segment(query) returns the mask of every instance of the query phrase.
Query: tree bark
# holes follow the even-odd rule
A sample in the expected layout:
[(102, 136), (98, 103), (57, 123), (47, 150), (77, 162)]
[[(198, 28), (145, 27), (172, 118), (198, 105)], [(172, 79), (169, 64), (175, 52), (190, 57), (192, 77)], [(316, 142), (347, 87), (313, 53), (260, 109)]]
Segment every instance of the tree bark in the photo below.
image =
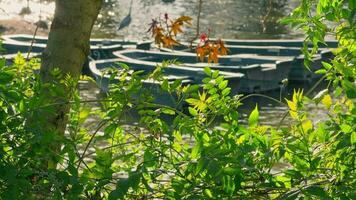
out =
[[(56, 0), (55, 3), (56, 7), (53, 21), (50, 30), (47, 46), (42, 56), (42, 63), (40, 72), (42, 83), (45, 85), (57, 84), (64, 92), (64, 96), (53, 95), (48, 88), (43, 91), (50, 104), (57, 104), (51, 108), (52, 112), (46, 112), (46, 117), (47, 123), (43, 125), (42, 129), (45, 133), (51, 132), (56, 134), (63, 135), (65, 131), (68, 120), (69, 105), (65, 103), (72, 99), (69, 91), (73, 91), (73, 88), (70, 88), (64, 84), (59, 84), (59, 80), (50, 73), (56, 68), (60, 70), (62, 77), (66, 77), (68, 75), (75, 80), (78, 80), (83, 65), (90, 51), (90, 37), (93, 25), (96, 20), (102, 4), (102, 0)], [(53, 150), (57, 153), (60, 148), (60, 144), (54, 144)]]

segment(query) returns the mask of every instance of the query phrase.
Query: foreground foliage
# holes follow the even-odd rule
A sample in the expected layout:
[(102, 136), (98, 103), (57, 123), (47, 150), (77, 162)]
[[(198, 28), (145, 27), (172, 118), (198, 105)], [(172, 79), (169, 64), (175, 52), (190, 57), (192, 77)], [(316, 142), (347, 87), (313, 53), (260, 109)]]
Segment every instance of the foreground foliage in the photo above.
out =
[[(216, 72), (207, 68), (203, 86), (183, 84), (179, 81), (169, 82), (163, 79), (160, 72), (165, 68), (161, 65), (151, 74), (134, 73), (128, 82), (129, 68), (123, 65), (123, 70), (114, 72), (112, 77), (119, 77), (119, 82), (113, 85), (105, 99), (81, 100), (76, 87), (76, 81), (68, 77), (62, 77), (59, 71), (53, 71), (52, 75), (59, 81), (52, 85), (42, 85), (34, 69), (39, 68), (36, 59), (27, 62), (20, 56), (8, 67), (3, 59), (0, 63), (0, 199), (139, 199), (143, 198), (182, 199), (355, 199), (355, 145), (356, 141), (355, 122), (355, 30), (354, 14), (355, 4), (351, 1), (319, 1), (316, 16), (310, 16), (309, 9), (313, 8), (315, 2), (305, 0), (288, 21), (299, 24), (309, 34), (306, 43), (311, 40), (314, 45), (321, 44), (328, 29), (321, 20), (341, 22), (334, 30), (341, 46), (335, 53), (335, 59), (330, 63), (324, 63), (324, 69), (320, 71), (330, 83), (328, 88), (313, 98), (309, 98), (300, 90), (296, 90), (292, 98), (285, 101), (291, 119), (290, 126), (283, 128), (259, 125), (259, 113), (257, 107), (249, 114), (248, 125), (240, 124), (237, 110), (245, 96), (230, 97), (227, 81)], [(42, 133), (40, 126), (47, 121), (43, 113), (48, 113), (53, 106), (45, 97), (38, 94), (44, 87), (53, 95), (74, 95), (74, 101), (65, 103), (71, 105), (70, 121), (65, 136), (61, 137), (54, 133)], [(161, 82), (162, 91), (173, 98), (177, 106), (172, 107), (159, 105), (150, 95), (150, 91), (143, 92), (142, 79), (153, 78)], [(306, 106), (313, 103), (322, 104), (328, 115), (324, 120), (312, 121)], [(93, 110), (85, 105), (94, 102), (100, 103), (103, 111)], [(140, 122), (126, 127), (127, 119), (134, 114)], [(51, 151), (51, 144), (61, 142), (63, 146), (59, 153)], [(63, 94), (62, 83), (74, 89), (70, 94)], [(94, 127), (87, 120), (92, 116), (99, 117)], [(317, 46), (310, 52), (304, 51), (310, 59)], [(188, 105), (187, 110), (181, 110), (183, 101)], [(50, 161), (43, 167), (43, 160)]]

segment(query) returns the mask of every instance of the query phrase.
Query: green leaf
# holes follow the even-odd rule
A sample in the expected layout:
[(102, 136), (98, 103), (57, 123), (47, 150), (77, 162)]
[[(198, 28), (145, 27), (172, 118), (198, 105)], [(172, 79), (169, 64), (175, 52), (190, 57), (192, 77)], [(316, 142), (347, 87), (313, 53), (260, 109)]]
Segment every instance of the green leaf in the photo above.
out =
[(199, 161), (196, 166), (195, 171), (195, 175), (196, 175), (202, 172), (208, 163), (208, 161), (206, 159), (202, 158), (203, 159), (199, 159)]
[(192, 150), (190, 155), (191, 159), (197, 159), (199, 155), (200, 150), (200, 146), (201, 145), (197, 144), (196, 145)]
[(228, 84), (228, 80), (226, 80), (222, 81), (219, 85), (219, 89), (222, 90), (226, 88)]
[(289, 177), (281, 176), (277, 176), (275, 177), (277, 181), (285, 187), (289, 189), (291, 188), (291, 178)]
[(353, 129), (350, 125), (345, 124), (341, 124), (340, 126), (341, 130), (345, 133), (349, 133), (354, 130)]
[(322, 100), (323, 105), (327, 106), (325, 107), (329, 109), (331, 107), (332, 103), (332, 99), (330, 95), (328, 94), (324, 96)]
[(352, 98), (350, 99), (356, 98), (356, 89), (355, 84), (350, 82), (351, 81), (343, 80), (342, 83), (342, 85), (346, 92), (347, 96), (347, 97)]
[(219, 76), (219, 71), (218, 70), (214, 70), (212, 73), (212, 78), (215, 79)]
[(81, 123), (85, 122), (91, 113), (91, 109), (89, 108), (84, 108), (80, 111), (79, 115), (79, 119), (80, 123)]
[(198, 91), (200, 86), (198, 85), (192, 85), (188, 86), (188, 87), (186, 91), (186, 93), (190, 93)]
[(146, 167), (154, 167), (156, 164), (157, 157), (149, 150), (151, 149), (146, 149), (144, 153), (144, 162)]
[(207, 77), (203, 79), (202, 82), (206, 84), (210, 82), (211, 80), (211, 78), (209, 77)]
[(206, 190), (205, 188), (204, 193), (208, 198), (213, 198), (213, 196), (211, 190), (207, 189)]
[(182, 150), (182, 146), (178, 143), (174, 142), (172, 146), (174, 150), (178, 151), (176, 152), (181, 152)]
[(256, 105), (255, 109), (252, 111), (250, 115), (248, 120), (249, 122), (249, 126), (257, 126), (259, 117), (259, 113), (257, 105)]
[(190, 99), (186, 99), (186, 102), (191, 105), (194, 106), (196, 106), (199, 102), (199, 100), (192, 98), (188, 98)]
[(229, 113), (230, 118), (235, 121), (238, 121), (239, 117), (239, 115), (237, 111), (233, 111)]
[(127, 193), (130, 187), (128, 178), (122, 178), (124, 179), (120, 179), (117, 183), (116, 189), (110, 193), (108, 199), (111, 200), (123, 199)]
[(302, 127), (303, 131), (307, 133), (309, 131), (313, 128), (313, 124), (311, 120), (306, 120), (302, 122)]
[(322, 62), (323, 67), (328, 70), (332, 68), (332, 65), (331, 64), (326, 62)]
[(161, 109), (162, 113), (169, 115), (175, 115), (175, 111), (171, 109), (167, 108), (163, 108)]
[(356, 132), (355, 131), (351, 133), (351, 143), (354, 144), (356, 143)]
[(175, 80), (171, 86), (171, 89), (175, 89), (179, 87), (182, 83), (182, 80), (180, 79), (176, 79), (178, 80)]
[(168, 91), (169, 87), (168, 80), (166, 79), (164, 80), (163, 81), (161, 86), (164, 91)]
[[(6, 59), (4, 58), (0, 58), (0, 68), (4, 67), (6, 64)], [(0, 47), (0, 52), (1, 50), (1, 45)]]
[(15, 77), (15, 73), (7, 71), (4, 71), (0, 73), (0, 84), (4, 84), (8, 83)]
[(326, 0), (319, 0), (319, 3), (317, 5), (317, 14), (319, 14), (319, 15), (323, 12), (323, 8), (324, 8), (326, 4)]
[(228, 175), (235, 176), (233, 175), (241, 174), (242, 172), (240, 168), (235, 167), (235, 168), (230, 167), (226, 167), (222, 170), (224, 171), (222, 172)]
[(223, 188), (225, 192), (229, 194), (229, 196), (232, 196), (233, 192), (234, 194), (235, 188), (235, 184), (232, 178), (230, 177), (232, 176), (226, 175), (224, 176), (223, 177)]
[(330, 199), (330, 198), (324, 190), (324, 189), (319, 186), (317, 186), (313, 185), (315, 186), (310, 186), (304, 190), (303, 191), (304, 194), (315, 196), (320, 198), (321, 199)]
[(217, 77), (215, 81), (216, 81), (216, 84), (220, 84), (224, 79), (224, 77), (222, 76), (218, 76), (220, 77)]
[(198, 114), (197, 110), (192, 107), (189, 107), (188, 109), (190, 114), (193, 116), (197, 116)]
[(328, 71), (324, 69), (320, 69), (316, 71), (315, 70), (315, 74), (326, 74), (327, 72)]
[(134, 172), (130, 172), (129, 175), (129, 180), (128, 182), (130, 187), (134, 190), (136, 190), (139, 185), (141, 178), (141, 174), (139, 172), (135, 171)]
[(119, 62), (120, 63), (118, 63), (121, 68), (128, 70), (130, 68), (127, 64)]
[(108, 135), (109, 135), (113, 134), (116, 130), (118, 125), (113, 123), (113, 124), (108, 125), (104, 130), (104, 133)]
[(209, 76), (211, 76), (212, 73), (210, 68), (209, 67), (205, 67), (204, 70), (205, 74)]

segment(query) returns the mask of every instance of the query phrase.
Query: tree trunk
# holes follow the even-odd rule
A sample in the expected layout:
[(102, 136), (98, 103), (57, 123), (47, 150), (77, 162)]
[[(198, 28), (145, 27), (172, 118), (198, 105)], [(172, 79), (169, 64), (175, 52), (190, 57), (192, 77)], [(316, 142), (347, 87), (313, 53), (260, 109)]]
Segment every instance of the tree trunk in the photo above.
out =
[[(50, 73), (56, 68), (60, 69), (62, 79), (68, 75), (75, 80), (78, 80), (81, 73), (81, 70), (90, 50), (90, 37), (93, 25), (96, 20), (102, 4), (102, 0), (55, 0), (56, 7), (54, 17), (50, 31), (47, 46), (42, 56), (42, 63), (40, 73), (43, 85), (57, 84), (64, 92), (62, 96), (55, 95), (47, 88), (43, 91), (50, 104), (57, 104), (51, 108), (52, 112), (45, 112), (47, 123), (42, 125), (41, 129), (43, 130), (44, 134), (51, 132), (61, 136), (64, 134), (68, 120), (69, 105), (67, 103), (71, 98), (70, 91), (74, 90), (64, 84), (59, 84), (59, 80)], [(57, 143), (50, 147), (57, 154), (60, 148), (60, 144)]]

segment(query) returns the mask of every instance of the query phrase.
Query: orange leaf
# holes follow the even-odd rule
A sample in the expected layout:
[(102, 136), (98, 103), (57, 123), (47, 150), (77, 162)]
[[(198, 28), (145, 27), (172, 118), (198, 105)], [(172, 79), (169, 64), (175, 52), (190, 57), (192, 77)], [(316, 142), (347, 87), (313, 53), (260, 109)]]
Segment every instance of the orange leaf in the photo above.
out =
[(204, 46), (202, 47), (197, 47), (196, 50), (197, 55), (199, 58), (201, 62), (203, 62), (206, 55), (205, 56), (205, 51)]
[(173, 23), (172, 23), (171, 27), (171, 31), (170, 31), (172, 34), (172, 31), (175, 36), (179, 33), (182, 33), (183, 32), (181, 28), (181, 27), (183, 24), (183, 22), (179, 22), (177, 21)]
[(153, 29), (153, 34), (155, 39), (155, 43), (160, 46), (163, 42), (162, 38), (164, 37), (162, 28), (158, 27), (157, 27)]
[(225, 46), (223, 41), (221, 40), (218, 41), (220, 49), (220, 53), (218, 54), (223, 55), (227, 55), (229, 51)]
[(208, 63), (213, 63), (211, 62), (217, 63), (218, 57), (217, 59), (217, 55), (212, 52), (210, 52), (208, 58)]
[(172, 45), (179, 45), (179, 43), (177, 41), (170, 37), (164, 36), (162, 38), (163, 44), (164, 46), (170, 48), (174, 46)]
[(218, 45), (214, 44), (211, 46), (211, 50), (208, 57), (208, 63), (215, 62), (213, 63), (218, 63), (219, 48)]
[(192, 19), (191, 17), (187, 16), (183, 16), (179, 17), (177, 20), (176, 18), (176, 22), (182, 22), (187, 24), (192, 25), (191, 23)]

